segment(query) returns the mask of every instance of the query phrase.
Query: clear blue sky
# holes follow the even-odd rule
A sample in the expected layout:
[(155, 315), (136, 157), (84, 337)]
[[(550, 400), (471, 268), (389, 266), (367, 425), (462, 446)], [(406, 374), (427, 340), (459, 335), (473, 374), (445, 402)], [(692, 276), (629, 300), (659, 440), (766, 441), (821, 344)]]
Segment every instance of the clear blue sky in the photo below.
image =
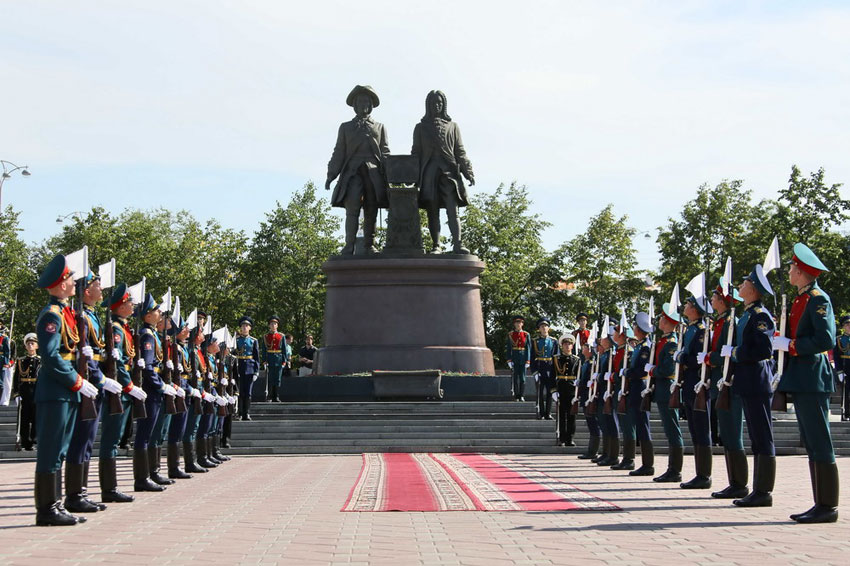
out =
[[(33, 176), (6, 181), (2, 201), (21, 211), (25, 238), (36, 243), (56, 231), (55, 216), (100, 205), (117, 212), (126, 207), (185, 207), (202, 219), (216, 217), (226, 225), (251, 232), (267, 211), (309, 180), (323, 184), (338, 124), (353, 115), (343, 99), (354, 84), (372, 84), (383, 100), (373, 115), (387, 126), (392, 152), (409, 153), (413, 126), (423, 114), (425, 94), (434, 87), (447, 92), (449, 112), (461, 127), (481, 192), (515, 180), (530, 187), (537, 211), (553, 223), (545, 242), (551, 248), (586, 228), (586, 219), (610, 202), (639, 230), (651, 230), (676, 213), (700, 184), (741, 177), (759, 199), (785, 185), (792, 163), (807, 172), (825, 166), (829, 183), (850, 181), (850, 41), (850, 6), (841, 2), (411, 2), (276, 2), (242, 1), (48, 2), (3, 2), (0, 35), (1, 117), (0, 158), (30, 165)], [(642, 267), (657, 267), (654, 240), (638, 240)]]

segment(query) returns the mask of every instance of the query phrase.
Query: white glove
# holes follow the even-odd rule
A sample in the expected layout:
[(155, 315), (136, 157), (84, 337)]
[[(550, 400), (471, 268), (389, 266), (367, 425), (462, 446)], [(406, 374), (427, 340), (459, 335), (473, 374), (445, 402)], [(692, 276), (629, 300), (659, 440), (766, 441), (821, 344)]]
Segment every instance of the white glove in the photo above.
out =
[(172, 387), (167, 386), (163, 388), (162, 392), (164, 395), (173, 397), (176, 395)]
[(514, 368), (514, 364), (513, 361), (508, 361), (508, 363), (507, 364), (510, 369), (512, 369)]
[(211, 381), (213, 378), (213, 373), (211, 372), (207, 372), (207, 379)]
[(603, 400), (607, 402), (607, 400), (611, 397), (611, 393), (610, 392), (606, 390), (603, 396)]
[(675, 381), (671, 384), (670, 388), (670, 392), (672, 395), (675, 391), (677, 386), (677, 382)]
[(141, 368), (145, 368), (146, 366), (144, 359), (140, 358), (137, 361), (137, 366)]
[(723, 379), (722, 379), (718, 381), (717, 385), (717, 389), (721, 392), (724, 387), (728, 387), (732, 384)]
[(652, 364), (648, 363), (646, 363), (644, 367), (644, 371), (648, 373), (650, 373), (656, 366)]
[(535, 372), (533, 375), (535, 382), (539, 382), (539, 372)]
[(593, 399), (591, 396), (590, 399), (589, 397), (585, 403), (585, 406), (588, 407), (591, 403), (593, 400)]
[(186, 393), (182, 388), (175, 386), (175, 392), (177, 397), (181, 398), (185, 398), (186, 394)]
[(221, 383), (223, 386), (227, 386), (229, 383), (227, 378), (222, 378)]
[(620, 368), (619, 375), (620, 377), (624, 377), (625, 376), (626, 368), (622, 368), (621, 370)]
[(200, 379), (201, 378), (201, 374), (200, 370), (196, 370), (195, 373), (196, 378)]
[(697, 395), (698, 394), (705, 384), (701, 381), (700, 381), (696, 383), (694, 387), (694, 391)]
[(606, 372), (604, 375), (604, 379), (605, 381), (609, 381), (611, 379), (612, 373), (610, 372)]
[(112, 351), (112, 357), (116, 359), (116, 360), (120, 360), (121, 358), (121, 354), (119, 349), (117, 348), (113, 348)]
[(788, 352), (791, 339), (786, 337), (779, 336), (775, 336), (773, 339), (773, 349), (779, 351)]
[(212, 399), (211, 395), (209, 395), (206, 391), (202, 391), (201, 393), (201, 397), (203, 401), (211, 401)]
[(255, 374), (252, 380), (252, 382), (255, 382), (258, 378), (258, 374)]
[(143, 391), (141, 387), (134, 387), (127, 393), (132, 397), (138, 400), (145, 401), (148, 395)]
[(104, 377), (102, 381), (102, 385), (103, 389), (109, 393), (119, 394), (122, 390), (122, 386), (115, 380), (110, 378)]
[(217, 403), (221, 406), (225, 406), (228, 404), (227, 400), (220, 396), (217, 399)]
[(843, 371), (841, 371), (837, 373), (837, 377), (839, 382), (843, 383), (845, 378), (845, 375)]
[(698, 364), (703, 364), (708, 356), (708, 355), (709, 354), (701, 352), (697, 354), (697, 360)]
[(170, 370), (174, 370), (174, 366), (172, 361), (171, 360), (167, 360), (166, 363), (166, 368)]
[(641, 391), (641, 397), (644, 397), (650, 394), (651, 393), (651, 389), (647, 387)]
[(202, 398), (201, 392), (200, 390), (196, 388), (192, 388), (191, 392), (191, 396), (197, 398)]
[(184, 367), (181, 362), (180, 364), (179, 361), (177, 366), (179, 373), (184, 373)]
[(557, 402), (559, 398), (559, 394), (558, 392), (554, 392), (553, 391), (552, 396), (553, 401)]
[(733, 347), (729, 345), (723, 345), (721, 349), (721, 356), (724, 357), (732, 357)]
[(91, 346), (85, 345), (87, 346), (82, 347), (80, 351), (81, 354), (87, 358), (92, 358), (94, 354), (93, 350)]
[(98, 393), (98, 389), (87, 380), (84, 379), (82, 382), (82, 386), (79, 392), (84, 396), (88, 398), (95, 398)]
[(598, 371), (597, 373), (592, 373), (591, 379), (592, 381), (596, 381), (598, 379), (599, 375)]

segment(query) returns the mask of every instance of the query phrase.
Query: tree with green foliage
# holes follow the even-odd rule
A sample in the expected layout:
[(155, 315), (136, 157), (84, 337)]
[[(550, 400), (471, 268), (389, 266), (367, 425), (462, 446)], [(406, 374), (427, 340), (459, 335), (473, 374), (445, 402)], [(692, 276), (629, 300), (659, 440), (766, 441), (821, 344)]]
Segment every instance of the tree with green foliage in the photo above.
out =
[[(25, 322), (27, 299), (20, 290), (33, 275), (28, 262), (28, 247), (20, 236), (19, 220), (20, 212), (16, 212), (11, 205), (0, 211), (0, 266), (2, 266), (2, 276), (0, 276), (0, 318), (8, 327), (11, 323), (12, 310), (16, 311), (16, 321), (15, 336), (21, 336), (20, 331), (26, 327)], [(25, 312), (21, 312), (20, 306), (24, 306)]]
[(250, 304), (247, 310), (256, 316), (260, 324), (273, 314), (280, 316), (280, 331), (293, 333), (299, 340), (310, 332), (320, 344), (325, 300), (325, 276), (320, 267), (331, 255), (339, 253), (341, 243), (337, 235), (340, 225), (339, 219), (332, 214), (328, 201), (317, 198), (316, 187), (309, 183), (296, 192), (285, 207), (278, 203), (255, 232), (247, 257)]

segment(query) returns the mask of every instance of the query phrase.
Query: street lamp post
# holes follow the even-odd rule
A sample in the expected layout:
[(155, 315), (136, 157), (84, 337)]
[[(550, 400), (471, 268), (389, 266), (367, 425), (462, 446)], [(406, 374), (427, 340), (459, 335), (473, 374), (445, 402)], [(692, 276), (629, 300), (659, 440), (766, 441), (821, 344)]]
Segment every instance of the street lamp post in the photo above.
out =
[(20, 166), (5, 160), (0, 160), (0, 164), (3, 170), (2, 175), (0, 178), (0, 212), (2, 212), (2, 187), (5, 180), (11, 177), (12, 173), (19, 171), (22, 176), (30, 176), (31, 174), (28, 170), (28, 165)]
[(78, 220), (82, 220), (83, 213), (79, 211), (75, 211), (64, 215), (59, 215), (56, 219), (56, 223), (61, 224), (66, 220), (71, 217), (73, 217)]

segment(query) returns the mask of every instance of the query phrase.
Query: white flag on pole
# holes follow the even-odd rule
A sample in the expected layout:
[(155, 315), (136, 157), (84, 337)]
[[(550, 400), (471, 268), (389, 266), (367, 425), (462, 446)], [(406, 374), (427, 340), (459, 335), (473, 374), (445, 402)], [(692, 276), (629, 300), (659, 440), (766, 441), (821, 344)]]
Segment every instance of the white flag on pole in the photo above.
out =
[(677, 312), (681, 305), (679, 293), (679, 287), (678, 282), (674, 285), (669, 302), (671, 310)]
[(773, 270), (779, 268), (781, 263), (778, 241), (777, 237), (775, 236), (766, 255), (763, 265), (763, 271), (766, 276), (769, 273)]
[(600, 334), (600, 339), (610, 336), (610, 320), (609, 315), (605, 315), (603, 323)]
[(221, 327), (212, 333), (212, 337), (221, 344), (226, 344), (227, 331), (226, 327)]
[(650, 323), (654, 325), (653, 319), (654, 321), (654, 310), (655, 306), (654, 301), (654, 296), (650, 296), (649, 302), (648, 313), (650, 317)]
[(76, 251), (66, 256), (66, 262), (69, 268), (73, 273), (73, 279), (76, 281), (88, 275), (89, 271), (88, 260), (88, 248), (84, 245), (82, 249)]
[(180, 308), (180, 301), (179, 296), (175, 296), (175, 303), (173, 312), (172, 316), (172, 320), (175, 326), (179, 326), (180, 322), (181, 313)]
[(129, 287), (127, 292), (130, 294), (131, 300), (134, 304), (140, 304), (144, 301), (145, 293), (146, 277), (143, 277), (141, 281), (138, 283)]
[(162, 296), (161, 302), (158, 308), (161, 312), (170, 312), (171, 308), (172, 295), (170, 286), (165, 294)]
[(704, 272), (702, 272), (696, 276), (685, 286), (685, 290), (690, 292), (695, 298), (700, 299), (705, 298), (705, 279)]
[(112, 258), (109, 263), (99, 265), (98, 274), (100, 278), (102, 289), (107, 289), (112, 287), (115, 285), (116, 259)]
[(727, 259), (723, 277), (724, 281), (724, 285), (723, 292), (725, 296), (729, 296), (732, 292), (732, 260), (730, 255)]
[(212, 332), (212, 321), (211, 316), (208, 315), (207, 317), (205, 326), (203, 330), (203, 333), (206, 337), (206, 335), (210, 335)]
[(189, 315), (186, 320), (187, 327), (191, 330), (195, 329), (197, 326), (197, 307)]

